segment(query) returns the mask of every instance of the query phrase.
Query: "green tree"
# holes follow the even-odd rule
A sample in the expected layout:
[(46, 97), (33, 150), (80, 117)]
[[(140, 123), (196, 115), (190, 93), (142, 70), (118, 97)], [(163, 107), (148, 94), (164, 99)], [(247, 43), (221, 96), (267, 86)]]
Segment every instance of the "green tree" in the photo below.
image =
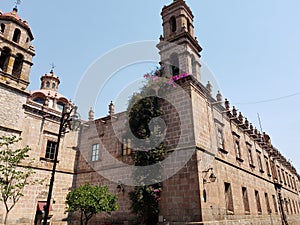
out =
[(74, 189), (68, 193), (66, 200), (67, 208), (67, 212), (73, 212), (80, 211), (80, 219), (81, 225), (87, 225), (89, 220), (95, 215), (102, 212), (110, 213), (118, 209), (117, 199), (118, 199), (116, 195), (110, 193), (107, 186), (92, 186), (88, 183), (80, 186)]
[(33, 159), (30, 159), (28, 153), (31, 150), (28, 146), (24, 148), (20, 148), (14, 149), (14, 146), (22, 139), (15, 136), (8, 137), (2, 136), (0, 139), (0, 188), (1, 196), (0, 200), (4, 202), (6, 213), (4, 219), (4, 224), (7, 224), (7, 220), (9, 212), (13, 209), (22, 196), (24, 196), (23, 192), (25, 187), (29, 185), (33, 185), (37, 183), (42, 183), (42, 181), (30, 179), (34, 172), (31, 166)]

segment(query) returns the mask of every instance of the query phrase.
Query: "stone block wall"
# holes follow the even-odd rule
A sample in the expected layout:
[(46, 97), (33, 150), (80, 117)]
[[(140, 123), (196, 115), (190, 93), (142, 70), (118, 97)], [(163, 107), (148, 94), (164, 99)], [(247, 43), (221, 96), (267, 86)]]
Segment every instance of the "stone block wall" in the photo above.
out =
[(0, 135), (5, 135), (5, 133), (10, 134), (12, 133), (20, 135), (23, 126), (24, 112), (23, 105), (26, 101), (26, 99), (27, 95), (23, 92), (9, 88), (0, 83)]

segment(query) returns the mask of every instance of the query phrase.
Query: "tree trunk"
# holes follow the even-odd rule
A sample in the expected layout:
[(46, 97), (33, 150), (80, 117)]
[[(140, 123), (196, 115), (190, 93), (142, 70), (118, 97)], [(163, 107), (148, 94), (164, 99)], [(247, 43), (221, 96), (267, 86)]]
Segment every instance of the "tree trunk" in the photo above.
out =
[(83, 225), (87, 225), (89, 220), (93, 217), (90, 215), (85, 214), (85, 224)]
[(8, 215), (9, 211), (6, 211), (4, 219), (4, 225), (8, 224), (7, 223)]
[(81, 215), (80, 222), (81, 225), (84, 225), (83, 220), (83, 211), (81, 211)]

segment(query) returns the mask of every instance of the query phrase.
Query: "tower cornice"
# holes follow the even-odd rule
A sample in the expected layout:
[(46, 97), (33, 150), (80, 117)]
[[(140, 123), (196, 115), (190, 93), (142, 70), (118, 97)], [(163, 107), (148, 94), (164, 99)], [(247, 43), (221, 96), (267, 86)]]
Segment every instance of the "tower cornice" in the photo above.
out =
[(173, 10), (178, 10), (178, 8), (180, 8), (184, 9), (188, 12), (190, 17), (193, 18), (194, 18), (194, 16), (190, 8), (186, 3), (184, 0), (177, 0), (175, 1), (169, 5), (168, 6), (164, 6), (162, 10), (161, 15), (163, 16), (173, 13)]
[(28, 34), (32, 41), (34, 38), (34, 37), (29, 26), (28, 27), (28, 23), (26, 21), (22, 21), (19, 16), (14, 16), (11, 11), (10, 13), (2, 14), (0, 12), (0, 20), (5, 20), (13, 22), (25, 29), (28, 33)]

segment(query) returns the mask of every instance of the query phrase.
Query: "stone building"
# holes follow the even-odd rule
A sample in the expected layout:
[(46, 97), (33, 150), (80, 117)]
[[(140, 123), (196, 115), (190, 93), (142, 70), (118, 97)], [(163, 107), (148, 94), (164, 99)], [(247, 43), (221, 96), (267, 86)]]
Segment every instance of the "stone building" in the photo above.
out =
[[(194, 34), (193, 15), (191, 10), (183, 0), (174, 0), (170, 5), (164, 6), (162, 11), (163, 33), (157, 46), (160, 51), (161, 63), (165, 76), (175, 80), (177, 87), (168, 92), (164, 97), (167, 101), (160, 102), (166, 127), (166, 133), (163, 141), (167, 144), (169, 156), (163, 165), (163, 189), (161, 195), (159, 220), (161, 224), (277, 224), (300, 224), (300, 176), (290, 162), (272, 145), (270, 137), (265, 133), (260, 133), (243, 114), (232, 107), (227, 99), (224, 100), (219, 92), (215, 99), (211, 93), (211, 85), (203, 85), (200, 81), (200, 56), (201, 48)], [(129, 224), (134, 217), (130, 212), (130, 202), (128, 198), (128, 192), (133, 189), (131, 185), (132, 173), (130, 154), (134, 149), (129, 140), (123, 139), (126, 128), (127, 113), (114, 113), (110, 104), (109, 116), (95, 120), (91, 109), (89, 116), (90, 121), (83, 125), (79, 143), (80, 155), (77, 167), (76, 186), (88, 182), (97, 185), (108, 185), (112, 191), (119, 195), (120, 210), (112, 214), (110, 219), (119, 220)], [(94, 224), (107, 219), (100, 216), (95, 218), (92, 222)]]
[[(176, 0), (162, 9), (163, 33), (157, 46), (160, 54), (164, 77), (171, 78), (177, 86), (163, 96), (167, 101), (160, 102), (166, 127), (165, 137), (163, 141), (167, 144), (169, 156), (163, 163), (163, 190), (161, 194), (159, 222), (167, 224), (300, 224), (300, 178), (295, 169), (272, 144), (269, 136), (265, 133), (261, 133), (239, 112), (227, 100), (223, 100), (220, 93), (214, 98), (209, 84), (205, 86), (201, 83), (200, 60), (202, 50), (194, 34), (193, 13), (184, 0)], [(37, 178), (45, 178), (47, 184), (50, 177), (57, 140), (62, 108), (72, 103), (58, 92), (60, 80), (53, 70), (41, 77), (41, 89), (29, 92), (27, 88), (29, 83), (30, 70), (35, 52), (32, 45), (33, 37), (29, 24), (20, 18), (15, 7), (12, 12), (0, 14), (0, 135), (14, 135), (22, 137), (22, 146), (29, 145), (32, 150), (30, 155), (36, 159), (34, 166)], [(90, 222), (97, 224), (103, 221), (120, 221), (129, 224), (136, 218), (131, 214), (128, 193), (133, 187), (133, 171), (131, 154), (134, 149), (130, 140), (123, 135), (128, 131), (126, 112), (114, 113), (114, 104), (110, 103), (107, 117), (95, 119), (93, 111), (89, 111), (89, 121), (82, 125), (78, 142), (80, 149), (80, 156), (76, 159), (78, 133), (71, 131), (62, 136), (58, 156), (58, 163), (50, 209), (49, 221), (53, 224), (65, 224), (69, 220), (76, 224), (76, 218), (65, 214), (65, 198), (71, 188), (89, 182), (95, 185), (108, 185), (111, 191), (118, 195), (119, 210), (111, 215), (100, 215)], [(25, 195), (16, 206), (9, 216), (9, 224), (40, 224), (49, 187), (36, 185), (25, 189)], [(0, 217), (3, 217), (4, 209), (0, 207)]]
[[(63, 107), (72, 104), (69, 100), (58, 92), (58, 88), (60, 81), (53, 71), (41, 77), (41, 89), (29, 92), (27, 88), (29, 84), (30, 69), (33, 64), (32, 60), (35, 53), (34, 48), (31, 43), (33, 39), (32, 33), (28, 23), (19, 17), (17, 8), (14, 8), (12, 12), (6, 13), (0, 12), (0, 84), (0, 136), (9, 136), (14, 135), (22, 138), (21, 146), (24, 147), (28, 145), (31, 149), (30, 153), (30, 157), (35, 159), (33, 166), (36, 173), (34, 178), (45, 179), (44, 185), (38, 185), (26, 187), (24, 195), (9, 214), (8, 220), (8, 224), (40, 224), (48, 192), (48, 186), (53, 164), (54, 154), (56, 150), (59, 126)], [(67, 214), (65, 214), (65, 197), (70, 190), (73, 182), (77, 140), (77, 132), (70, 132), (62, 136), (59, 149), (58, 158), (58, 162), (50, 210), (49, 221), (54, 224), (63, 224), (67, 219)], [(0, 218), (1, 224), (4, 217), (4, 206), (0, 206)]]

